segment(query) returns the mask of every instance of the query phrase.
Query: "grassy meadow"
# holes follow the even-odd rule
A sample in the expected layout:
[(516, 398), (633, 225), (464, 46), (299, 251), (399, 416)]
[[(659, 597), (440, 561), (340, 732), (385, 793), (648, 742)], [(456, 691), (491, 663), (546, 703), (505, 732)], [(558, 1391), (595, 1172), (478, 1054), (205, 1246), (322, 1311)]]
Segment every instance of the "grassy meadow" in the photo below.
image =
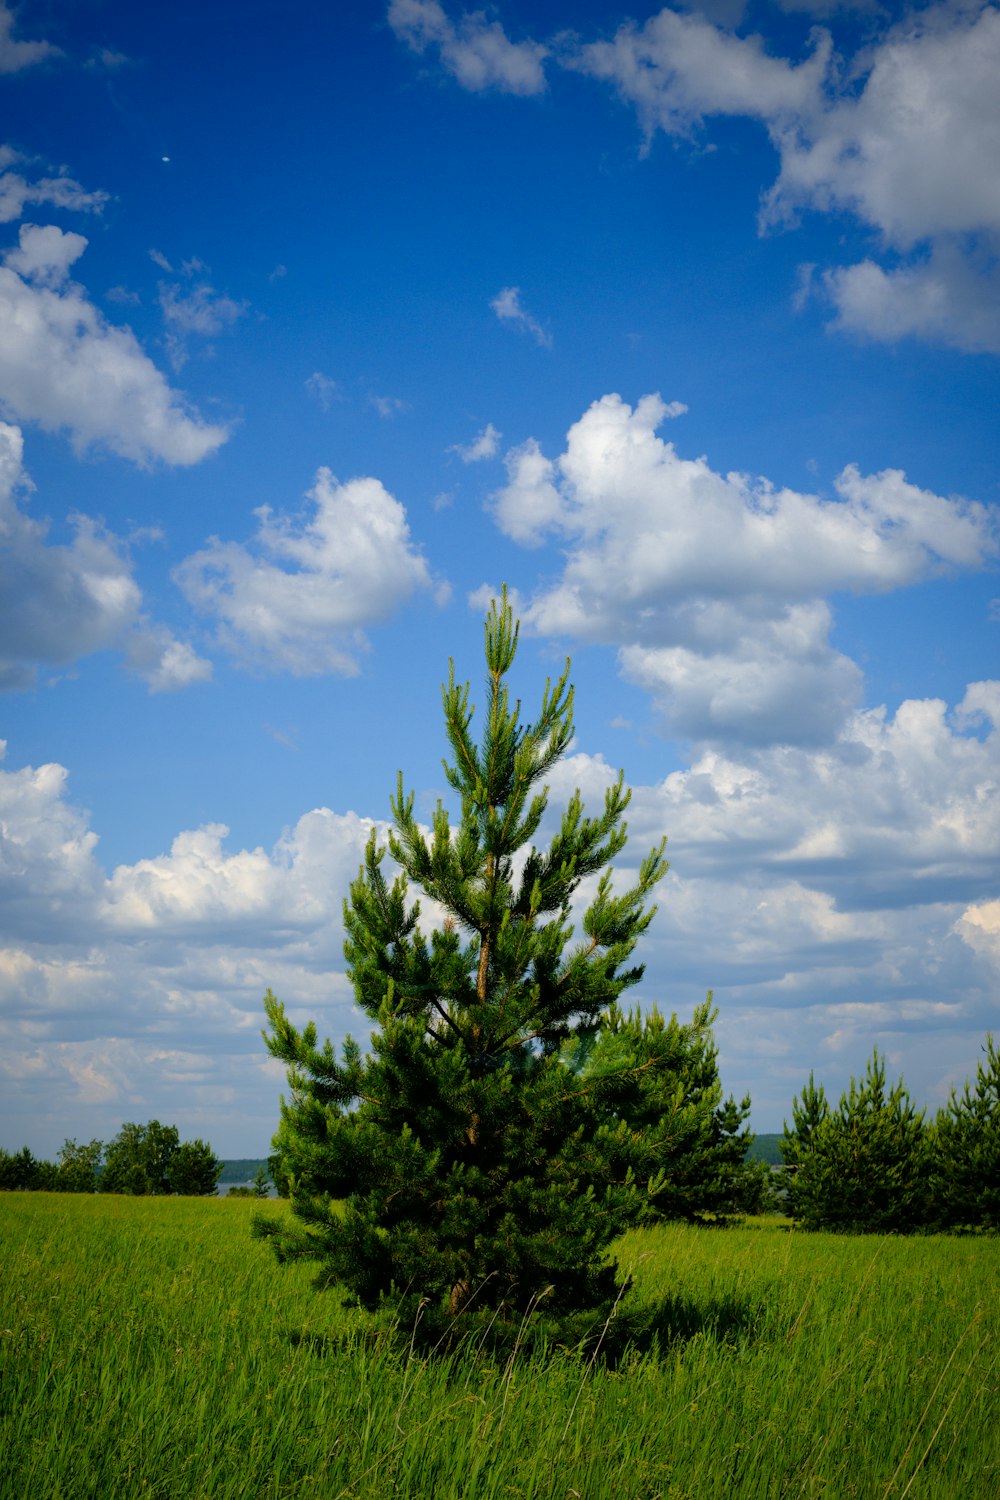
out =
[(671, 1227), (626, 1236), (619, 1258), (636, 1279), (620, 1307), (657, 1325), (659, 1338), (625, 1353), (614, 1367), (561, 1349), (503, 1360), (469, 1345), (447, 1358), (422, 1358), (332, 1293), (314, 1293), (308, 1265), (276, 1268), (267, 1245), (249, 1240), (252, 1201), (119, 1198), (7, 1193), (0, 1200), (0, 1495), (35, 1500), (128, 1497), (419, 1497), (423, 1500), (499, 1500), (503, 1497), (603, 1500), (802, 1496), (975, 1500), (1000, 1493), (1000, 1240), (837, 1238), (798, 1233), (769, 1221), (717, 1231)]

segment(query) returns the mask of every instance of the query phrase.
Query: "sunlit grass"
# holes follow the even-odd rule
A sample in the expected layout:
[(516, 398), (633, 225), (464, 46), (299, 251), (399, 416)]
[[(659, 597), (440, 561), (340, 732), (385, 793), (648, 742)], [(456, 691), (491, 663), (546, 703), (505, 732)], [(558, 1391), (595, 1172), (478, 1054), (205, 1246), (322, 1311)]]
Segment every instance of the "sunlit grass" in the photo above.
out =
[(764, 1227), (701, 1231), (675, 1226), (626, 1237), (618, 1250), (636, 1277), (618, 1312), (638, 1343), (611, 1365), (560, 1349), (509, 1359), (464, 1346), (446, 1359), (420, 1357), (334, 1294), (312, 1292), (309, 1266), (275, 1267), (267, 1246), (248, 1237), (253, 1202), (6, 1194), (0, 1197), (0, 1494), (20, 1497), (207, 1496), (444, 1497), (582, 1497), (586, 1499), (734, 1496), (976, 1497), (1000, 1493), (997, 1339), (1000, 1243), (994, 1240), (837, 1238)]

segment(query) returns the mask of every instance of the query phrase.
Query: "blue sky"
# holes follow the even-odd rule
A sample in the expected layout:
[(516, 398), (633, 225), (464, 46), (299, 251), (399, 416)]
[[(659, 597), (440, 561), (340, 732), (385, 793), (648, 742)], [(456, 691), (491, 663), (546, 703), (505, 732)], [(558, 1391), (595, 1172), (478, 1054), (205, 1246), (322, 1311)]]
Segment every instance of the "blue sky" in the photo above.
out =
[(980, 2), (893, 8), (862, 0), (722, 0), (676, 8), (541, 1), (468, 10), (435, 1), (137, 6), (96, 0), (0, 5), (0, 736), (0, 1144), (44, 1152), (157, 1115), (233, 1156), (266, 1150), (284, 1080), (259, 1041), (265, 986), (335, 1039), (365, 1032), (343, 973), (340, 904), (401, 767), (427, 813), (444, 789), (439, 687), (449, 660), (478, 683), (484, 602), (506, 580), (524, 617), (517, 678), (528, 708), (569, 653), (579, 705), (574, 753), (552, 780), (552, 814), (578, 784), (593, 801), (621, 766), (635, 791), (621, 878), (665, 832), (671, 864), (646, 946), (642, 1000), (685, 1015), (713, 987), (724, 1084), (753, 1098), (756, 1129), (778, 1129), (811, 1068), (835, 1094), (879, 1046), (920, 1103), (935, 1109), (974, 1068), (986, 1029), (996, 1027), (1000, 938), (1000, 496), (997, 431), (1000, 340), (1000, 9)]

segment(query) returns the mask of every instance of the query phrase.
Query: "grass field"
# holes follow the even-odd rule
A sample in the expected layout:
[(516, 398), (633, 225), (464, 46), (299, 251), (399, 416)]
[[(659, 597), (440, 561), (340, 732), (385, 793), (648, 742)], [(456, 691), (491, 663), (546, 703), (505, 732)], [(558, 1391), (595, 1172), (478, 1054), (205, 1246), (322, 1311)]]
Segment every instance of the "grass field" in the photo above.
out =
[(620, 1245), (622, 1264), (634, 1264), (636, 1284), (621, 1306), (645, 1307), (663, 1330), (659, 1348), (632, 1351), (614, 1370), (562, 1350), (505, 1363), (468, 1347), (447, 1360), (417, 1358), (331, 1294), (311, 1291), (308, 1267), (276, 1268), (265, 1245), (249, 1240), (250, 1201), (2, 1194), (0, 1206), (0, 1494), (23, 1500), (130, 1497), (408, 1496), (431, 1500), (580, 1497), (584, 1500), (805, 1496), (978, 1500), (1000, 1494), (1000, 1240), (850, 1238), (797, 1234), (772, 1225), (713, 1231), (672, 1227), (630, 1236)]

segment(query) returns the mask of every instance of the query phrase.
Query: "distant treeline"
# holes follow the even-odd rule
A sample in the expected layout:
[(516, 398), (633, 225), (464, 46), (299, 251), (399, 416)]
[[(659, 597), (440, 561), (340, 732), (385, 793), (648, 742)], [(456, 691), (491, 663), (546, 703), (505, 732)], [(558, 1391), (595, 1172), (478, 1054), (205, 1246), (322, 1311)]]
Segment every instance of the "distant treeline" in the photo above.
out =
[(782, 1135), (778, 1133), (763, 1133), (755, 1136), (748, 1147), (747, 1154), (747, 1161), (761, 1161), (770, 1166), (781, 1165), (783, 1160), (781, 1152)]
[(106, 1145), (96, 1138), (83, 1146), (68, 1138), (54, 1163), (35, 1158), (27, 1145), (14, 1154), (0, 1149), (0, 1190), (16, 1191), (103, 1192), (145, 1196), (160, 1195), (203, 1196), (214, 1195), (223, 1167), (203, 1140), (181, 1141), (177, 1128), (154, 1120), (145, 1125), (126, 1123), (116, 1137)]

